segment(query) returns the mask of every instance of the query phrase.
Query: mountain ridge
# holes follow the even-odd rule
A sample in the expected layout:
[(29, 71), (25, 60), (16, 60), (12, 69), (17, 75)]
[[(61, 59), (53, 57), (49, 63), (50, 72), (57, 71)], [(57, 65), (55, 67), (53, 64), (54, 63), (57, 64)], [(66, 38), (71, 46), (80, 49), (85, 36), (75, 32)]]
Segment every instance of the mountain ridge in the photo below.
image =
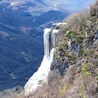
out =
[(98, 4), (97, 6), (98, 0), (96, 0), (96, 2), (91, 9), (84, 12), (77, 13), (70, 16), (65, 20), (66, 25), (61, 26), (61, 28), (59, 32), (57, 45), (56, 50), (49, 75), (48, 79), (48, 83), (43, 83), (43, 86), (39, 87), (34, 91), (26, 98), (37, 98), (41, 97), (43, 98), (47, 97), (52, 98), (50, 97), (57, 98), (98, 98), (98, 46)]

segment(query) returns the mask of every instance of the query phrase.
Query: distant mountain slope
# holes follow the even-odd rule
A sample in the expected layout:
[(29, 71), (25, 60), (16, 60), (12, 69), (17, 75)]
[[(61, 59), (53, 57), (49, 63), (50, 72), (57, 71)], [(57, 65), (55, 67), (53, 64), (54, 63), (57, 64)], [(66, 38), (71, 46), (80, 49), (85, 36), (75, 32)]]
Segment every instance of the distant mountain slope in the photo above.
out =
[(51, 1), (47, 0), (24, 0), (18, 1), (20, 0), (13, 0), (15, 1), (11, 0), (1, 0), (0, 4), (1, 2), (1, 4), (4, 3), (8, 4), (8, 8), (12, 8), (12, 10), (17, 10), (21, 8), (22, 8), (26, 9), (24, 10), (31, 13), (33, 13), (37, 11), (40, 13), (41, 12), (45, 12), (51, 10), (64, 11), (68, 10), (66, 11), (77, 11), (81, 9), (82, 8), (86, 8), (91, 4), (95, 1), (94, 0), (90, 0), (89, 2), (86, 0), (51, 0), (53, 1), (49, 0)]
[[(60, 29), (57, 39), (58, 40), (56, 44), (57, 45), (52, 64), (51, 65), (51, 70), (48, 76), (48, 80), (47, 84), (45, 83), (43, 83), (43, 85), (39, 87), (34, 91), (29, 92), (32, 93), (25, 98), (29, 98), (53, 98), (98, 98), (98, 0), (96, 0), (96, 2), (94, 6), (93, 4), (90, 10), (90, 11), (83, 12), (74, 14), (69, 17), (65, 20), (66, 25), (61, 26)], [(34, 82), (31, 79), (32, 83)], [(40, 81), (43, 82), (43, 81), (44, 80)]]
[[(35, 15), (25, 11), (25, 8), (21, 8), (18, 10), (13, 10), (10, 8), (8, 8), (9, 4), (10, 3), (2, 3), (0, 6), (0, 91), (5, 89), (13, 87), (19, 85), (24, 85), (28, 79), (37, 69), (40, 65), (41, 59), (42, 61), (43, 51), (43, 31), (44, 27), (48, 27), (49, 26), (55, 21), (61, 21), (69, 14), (68, 12), (64, 13), (59, 11), (50, 11), (42, 14), (38, 16), (35, 16)], [(56, 15), (58, 17), (53, 17)]]
[[(85, 4), (84, 3), (85, 2), (81, 0), (80, 2), (76, 1), (62, 0), (52, 0), (52, 2), (48, 0), (19, 0), (1, 0), (0, 3), (0, 69), (1, 73), (3, 73), (0, 77), (1, 82), (0, 83), (0, 90), (2, 90), (11, 87), (12, 84), (12, 86), (19, 85), (23, 85), (33, 73), (34, 72), (35, 72), (40, 64), (42, 58), (43, 52), (43, 37), (42, 39), (43, 33), (43, 29), (46, 27), (50, 27), (52, 23), (62, 21), (65, 17), (69, 15), (70, 11), (72, 11), (72, 9), (77, 10), (77, 6), (79, 9), (81, 5), (77, 5), (81, 2), (83, 2), (83, 3), (81, 6)], [(90, 3), (94, 0), (91, 0), (87, 5), (92, 4)], [(9, 84), (6, 83), (10, 80)], [(28, 72), (29, 69), (33, 69), (31, 70)], [(20, 76), (21, 73), (21, 78)]]

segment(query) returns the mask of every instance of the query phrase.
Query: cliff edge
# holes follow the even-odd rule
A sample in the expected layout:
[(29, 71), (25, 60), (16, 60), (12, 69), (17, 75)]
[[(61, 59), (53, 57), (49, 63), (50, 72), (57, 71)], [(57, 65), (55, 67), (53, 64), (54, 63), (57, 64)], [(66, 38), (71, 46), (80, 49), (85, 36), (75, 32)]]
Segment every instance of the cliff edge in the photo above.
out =
[(96, 0), (96, 2), (90, 8), (90, 10), (86, 10), (82, 12), (69, 16), (65, 21), (67, 24), (67, 26), (64, 25), (60, 27), (59, 35), (58, 35), (57, 39), (56, 50), (53, 61), (51, 66), (51, 70), (48, 77), (48, 84), (43, 84), (43, 86), (38, 88), (37, 89), (35, 92), (33, 92), (31, 96), (28, 97), (31, 98), (98, 98), (98, 0)]

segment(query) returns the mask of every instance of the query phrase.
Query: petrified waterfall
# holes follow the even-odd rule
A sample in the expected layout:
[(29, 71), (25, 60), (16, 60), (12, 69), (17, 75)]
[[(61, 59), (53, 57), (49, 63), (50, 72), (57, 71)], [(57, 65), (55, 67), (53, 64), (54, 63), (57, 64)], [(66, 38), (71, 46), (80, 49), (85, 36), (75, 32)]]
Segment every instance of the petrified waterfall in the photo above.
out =
[(50, 48), (49, 46), (51, 46), (51, 39), (50, 41), (51, 37), (50, 39), (51, 29), (48, 28), (44, 30), (44, 37), (43, 35), (44, 39), (44, 55), (45, 55), (49, 56), (50, 52), (49, 54)]
[(53, 55), (55, 50), (56, 39), (56, 35), (57, 35), (59, 30), (55, 29), (57, 28), (53, 28), (49, 29), (51, 28), (46, 28), (44, 31), (44, 37), (43, 35), (44, 39), (44, 55), (41, 65), (38, 70), (38, 71), (34, 73), (26, 84), (25, 87), (25, 96), (28, 96), (34, 92), (39, 85), (40, 87), (43, 83), (47, 83), (47, 82), (48, 78), (47, 80), (48, 74), (50, 70), (51, 63), (53, 59)]

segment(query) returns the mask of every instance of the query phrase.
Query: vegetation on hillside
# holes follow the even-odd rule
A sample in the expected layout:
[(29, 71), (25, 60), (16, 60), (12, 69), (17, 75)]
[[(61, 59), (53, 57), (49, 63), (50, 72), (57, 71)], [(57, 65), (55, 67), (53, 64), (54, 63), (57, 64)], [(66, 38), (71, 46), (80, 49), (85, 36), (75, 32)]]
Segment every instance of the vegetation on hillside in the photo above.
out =
[[(96, 0), (95, 4), (90, 7), (90, 10), (88, 10), (69, 16), (64, 22), (68, 23), (66, 24), (68, 25), (63, 25), (60, 29), (59, 33), (58, 38), (55, 55), (54, 54), (54, 59), (51, 66), (51, 70), (49, 74), (48, 80), (48, 84), (43, 84), (43, 86), (38, 88), (37, 89), (36, 91), (32, 93), (32, 95), (27, 98), (98, 98), (98, 0)], [(22, 94), (21, 96), (20, 94), (19, 98), (23, 98)]]
[(96, 3), (90, 9), (90, 11), (87, 10), (70, 16), (64, 21), (68, 24), (63, 26), (62, 26), (59, 33), (58, 38), (57, 46), (53, 62), (51, 68), (52, 71), (50, 71), (48, 84), (44, 84), (44, 86), (37, 89), (37, 91), (33, 93), (31, 97), (28, 98), (98, 98), (98, 4), (97, 6), (98, 0), (96, 0)]

